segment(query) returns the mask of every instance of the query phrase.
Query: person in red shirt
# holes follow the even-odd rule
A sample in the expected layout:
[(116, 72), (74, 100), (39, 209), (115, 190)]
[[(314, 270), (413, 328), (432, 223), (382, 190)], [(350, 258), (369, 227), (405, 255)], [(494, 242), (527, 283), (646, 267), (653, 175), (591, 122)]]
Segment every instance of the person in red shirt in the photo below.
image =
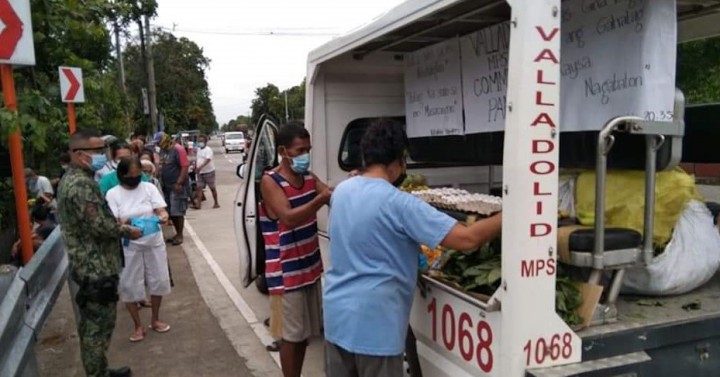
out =
[(188, 200), (190, 193), (190, 184), (188, 176), (189, 163), (187, 153), (183, 147), (177, 143), (173, 142), (172, 138), (165, 133), (161, 132), (155, 135), (154, 140), (161, 150), (160, 153), (161, 163), (160, 180), (171, 220), (176, 232), (175, 236), (167, 240), (174, 245), (179, 245), (183, 243), (184, 218), (188, 207)]

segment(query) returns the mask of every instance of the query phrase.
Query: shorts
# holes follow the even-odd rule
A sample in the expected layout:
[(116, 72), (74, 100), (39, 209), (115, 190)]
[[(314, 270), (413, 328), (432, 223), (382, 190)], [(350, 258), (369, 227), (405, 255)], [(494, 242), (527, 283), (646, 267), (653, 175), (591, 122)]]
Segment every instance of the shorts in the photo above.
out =
[(271, 295), (270, 332), (274, 339), (281, 339), (288, 342), (299, 343), (307, 340), (312, 337), (321, 335), (322, 317), (322, 311), (321, 296), (322, 292), (320, 280), (312, 285), (278, 295)]
[(140, 301), (144, 301), (146, 297), (146, 287), (148, 293), (153, 296), (163, 296), (169, 294), (171, 290), (166, 246), (162, 242), (157, 246), (143, 246), (130, 243), (130, 245), (124, 248), (125, 266), (121, 272), (118, 290), (121, 301), (127, 303)]
[(185, 216), (188, 206), (188, 200), (186, 194), (177, 194), (174, 190), (164, 192), (165, 201), (168, 207), (167, 209), (170, 217), (180, 217)]
[(214, 189), (216, 188), (215, 181), (215, 171), (211, 171), (213, 172), (198, 174), (197, 179), (197, 183), (199, 188), (203, 189), (207, 185), (209, 188)]
[(392, 356), (375, 356), (358, 354), (350, 352), (326, 340), (325, 345), (325, 372), (327, 376), (340, 377), (394, 377), (403, 375), (403, 354)]

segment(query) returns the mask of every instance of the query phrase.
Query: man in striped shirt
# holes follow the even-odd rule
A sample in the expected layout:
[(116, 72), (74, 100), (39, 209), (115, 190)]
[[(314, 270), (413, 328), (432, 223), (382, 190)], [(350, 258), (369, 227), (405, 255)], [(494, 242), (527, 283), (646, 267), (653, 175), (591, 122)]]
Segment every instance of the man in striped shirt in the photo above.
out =
[(309, 153), (311, 148), (309, 132), (299, 123), (290, 123), (281, 127), (276, 138), (277, 151), (282, 158), (279, 166), (264, 175), (261, 182), (262, 201), (260, 207), (260, 220), (266, 249), (266, 279), (271, 299), (271, 333), (277, 339), (281, 339), (280, 356), (284, 377), (300, 377), (308, 340), (312, 336), (320, 335), (322, 316), (320, 278), (323, 270), (319, 246), (316, 215), (318, 210), (329, 202), (332, 190), (308, 170), (310, 161)]

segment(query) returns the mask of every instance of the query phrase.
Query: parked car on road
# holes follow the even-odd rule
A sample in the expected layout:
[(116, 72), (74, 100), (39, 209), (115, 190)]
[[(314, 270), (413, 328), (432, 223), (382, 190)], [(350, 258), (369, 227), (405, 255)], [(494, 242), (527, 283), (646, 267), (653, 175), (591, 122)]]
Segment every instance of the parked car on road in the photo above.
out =
[(247, 145), (245, 134), (242, 132), (227, 132), (224, 136), (224, 141), (225, 153), (229, 153), (231, 152), (238, 151), (241, 153), (245, 153)]

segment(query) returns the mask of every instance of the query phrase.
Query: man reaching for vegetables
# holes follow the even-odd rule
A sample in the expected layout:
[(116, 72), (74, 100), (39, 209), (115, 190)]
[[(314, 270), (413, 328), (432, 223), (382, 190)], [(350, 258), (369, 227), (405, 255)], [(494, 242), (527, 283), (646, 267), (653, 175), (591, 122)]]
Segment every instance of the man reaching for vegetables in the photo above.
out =
[(501, 229), (502, 220), (499, 214), (466, 226), (412, 195), (397, 189), (406, 176), (406, 157), (408, 141), (403, 125), (390, 120), (380, 120), (369, 127), (360, 144), (365, 168), (362, 174), (343, 182), (333, 191), (330, 213), (330, 266), (325, 275), (324, 304), (324, 323), (326, 343), (326, 372), (329, 377), (392, 377), (402, 375), (403, 354), (414, 290), (417, 279), (419, 244), (434, 248), (438, 245), (457, 250), (472, 250), (496, 237)]

